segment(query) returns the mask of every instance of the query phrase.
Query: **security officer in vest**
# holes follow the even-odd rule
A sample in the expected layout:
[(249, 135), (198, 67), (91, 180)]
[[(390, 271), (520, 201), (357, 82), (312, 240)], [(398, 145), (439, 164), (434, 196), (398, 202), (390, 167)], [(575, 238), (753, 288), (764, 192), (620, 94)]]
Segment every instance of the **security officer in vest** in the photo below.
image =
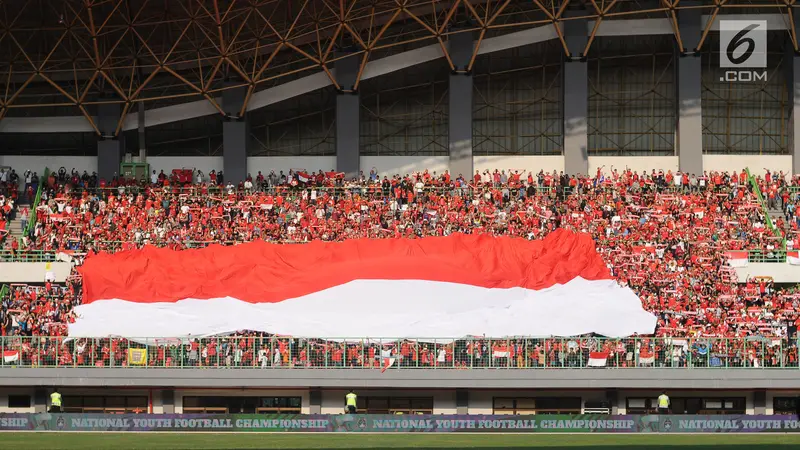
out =
[(49, 411), (51, 413), (62, 413), (62, 397), (60, 393), (55, 389), (54, 392), (50, 394), (50, 403), (51, 403)]
[(669, 414), (670, 410), (670, 400), (665, 391), (658, 397), (658, 414)]
[(346, 412), (349, 414), (355, 414), (357, 409), (357, 395), (351, 389), (347, 395), (346, 393)]

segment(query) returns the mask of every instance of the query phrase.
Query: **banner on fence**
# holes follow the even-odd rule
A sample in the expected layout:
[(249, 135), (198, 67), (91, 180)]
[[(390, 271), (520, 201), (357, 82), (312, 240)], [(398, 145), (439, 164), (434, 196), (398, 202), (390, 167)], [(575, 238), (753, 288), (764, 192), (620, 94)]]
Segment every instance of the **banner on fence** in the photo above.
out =
[(147, 365), (147, 349), (135, 348), (128, 348), (128, 361), (130, 365)]
[(800, 432), (800, 423), (795, 416), (746, 416), (648, 415), (638, 416), (582, 415), (564, 416), (558, 415), (536, 416), (482, 415), (424, 415), (406, 416), (384, 415), (307, 415), (291, 414), (275, 415), (253, 414), (230, 415), (166, 414), (42, 414), (0, 414), (0, 431), (166, 431), (311, 432), (554, 432), (577, 433), (608, 432), (630, 433), (665, 432)]

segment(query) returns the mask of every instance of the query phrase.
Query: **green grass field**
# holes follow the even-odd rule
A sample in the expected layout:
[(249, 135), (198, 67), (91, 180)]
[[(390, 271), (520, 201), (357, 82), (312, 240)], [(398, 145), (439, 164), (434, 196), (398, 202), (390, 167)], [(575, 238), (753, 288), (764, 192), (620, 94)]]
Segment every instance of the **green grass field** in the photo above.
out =
[(528, 449), (571, 450), (604, 447), (611, 449), (624, 449), (693, 450), (731, 448), (739, 450), (800, 449), (800, 434), (760, 435), (729, 434), (681, 435), (564, 435), (522, 434), (518, 435), (462, 434), (443, 435), (419, 434), (368, 435), (364, 434), (302, 434), (150, 433), (78, 433), (32, 432), (24, 433), (0, 433), (0, 448), (57, 449), (210, 449), (408, 449), (435, 449), (446, 448), (469, 449)]

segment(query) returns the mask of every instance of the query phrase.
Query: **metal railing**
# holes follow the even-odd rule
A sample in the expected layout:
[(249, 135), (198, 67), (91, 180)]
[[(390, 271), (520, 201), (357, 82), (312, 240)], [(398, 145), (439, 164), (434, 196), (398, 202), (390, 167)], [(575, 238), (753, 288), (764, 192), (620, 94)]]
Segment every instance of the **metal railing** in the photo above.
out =
[(20, 250), (14, 251), (6, 249), (0, 249), (0, 262), (20, 262), (24, 263), (37, 262), (54, 262), (57, 260), (56, 256), (56, 252), (41, 250)]
[[(367, 195), (383, 195), (383, 189), (380, 183), (371, 183), (344, 185), (300, 185), (296, 186), (284, 185), (254, 184), (253, 188), (248, 190), (236, 186), (232, 191), (238, 194), (256, 193), (279, 194), (299, 194), (315, 191), (319, 194), (342, 194), (349, 193)], [(142, 185), (138, 184), (113, 187), (79, 187), (74, 190), (73, 194), (78, 195), (85, 191), (96, 194), (139, 194), (157, 190), (177, 195), (193, 195), (197, 196), (224, 195), (228, 193), (226, 186), (207, 183), (201, 186), (196, 184), (163, 186), (150, 184)], [(464, 195), (472, 195), (477, 192), (483, 193), (486, 189), (507, 188), (511, 191), (517, 191), (528, 188), (524, 179), (517, 182), (510, 182), (505, 184), (485, 183), (476, 184), (469, 182), (459, 186), (452, 182), (448, 185), (433, 185), (427, 184), (420, 188), (416, 187), (414, 183), (408, 184), (408, 189), (415, 192), (434, 193), (452, 193)], [(653, 185), (648, 188), (653, 192), (665, 193), (670, 192), (682, 192), (688, 189), (671, 185)], [(539, 194), (558, 192), (559, 186), (547, 186), (535, 185), (534, 188)], [(612, 184), (598, 184), (596, 188), (614, 189)], [(565, 194), (571, 194), (576, 189), (571, 187), (563, 187)], [(394, 197), (394, 185), (385, 196)]]
[(763, 250), (747, 250), (748, 258), (748, 262), (753, 263), (786, 263), (787, 253), (785, 249), (776, 249), (771, 251)]
[(749, 368), (798, 369), (797, 342), (776, 338), (715, 338), (703, 339), (647, 338), (603, 339), (597, 338), (481, 338), (400, 340), (396, 339), (311, 339), (270, 336), (225, 336), (192, 339), (184, 338), (148, 338), (144, 339), (37, 337), (0, 337), (0, 347), (3, 357), (0, 369), (12, 367), (92, 367), (187, 368), (271, 369), (304, 368), (403, 370), (410, 369), (503, 369), (662, 368), (686, 369), (701, 368)]

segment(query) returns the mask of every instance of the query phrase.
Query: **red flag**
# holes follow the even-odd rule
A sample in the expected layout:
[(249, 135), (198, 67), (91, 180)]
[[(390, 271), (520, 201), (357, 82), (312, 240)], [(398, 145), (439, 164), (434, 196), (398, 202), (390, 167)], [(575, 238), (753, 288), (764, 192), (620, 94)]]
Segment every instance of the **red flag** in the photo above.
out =
[(313, 242), (303, 245), (281, 245), (259, 241), (233, 246), (216, 246), (182, 251), (152, 247), (109, 254), (89, 255), (80, 269), (84, 282), (84, 302), (76, 309), (79, 319), (68, 329), (71, 337), (108, 335), (152, 337), (219, 334), (244, 329), (302, 337), (373, 336), (456, 339), (468, 335), (572, 336), (593, 333), (613, 337), (654, 333), (656, 317), (644, 310), (635, 292), (614, 282), (590, 235), (560, 229), (537, 241), (477, 234), (415, 239), (355, 239), (342, 242)]
[(605, 367), (607, 363), (608, 355), (609, 357), (609, 352), (605, 351), (603, 352), (590, 352), (588, 363), (588, 367)]

